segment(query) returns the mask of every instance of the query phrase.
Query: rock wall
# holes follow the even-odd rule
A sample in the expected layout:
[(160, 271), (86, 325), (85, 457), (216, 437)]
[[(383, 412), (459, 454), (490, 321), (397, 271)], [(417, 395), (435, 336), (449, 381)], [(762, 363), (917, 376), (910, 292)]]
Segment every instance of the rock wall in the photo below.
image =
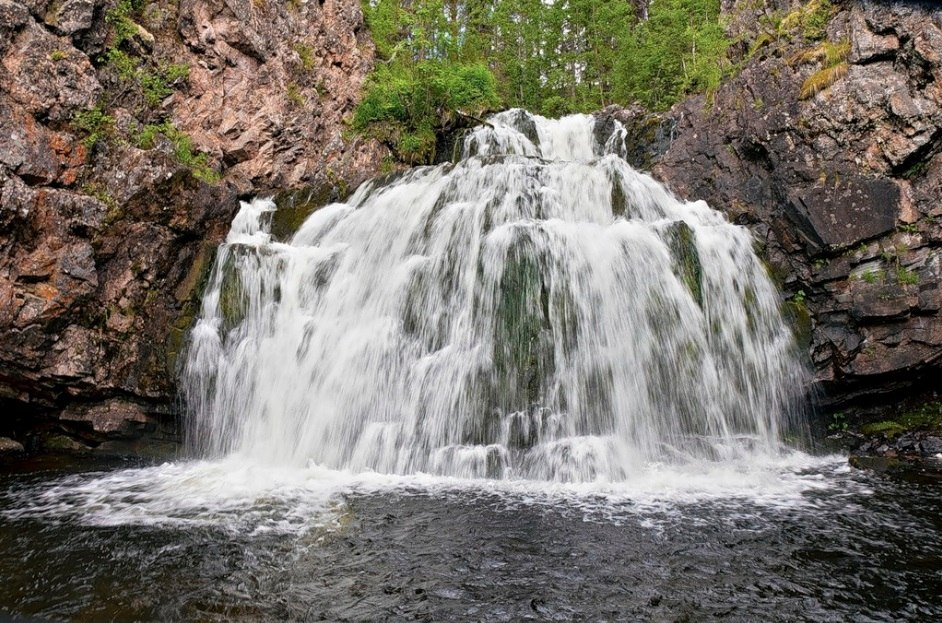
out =
[(241, 198), (285, 188), (312, 188), (322, 197), (339, 194), (376, 172), (384, 154), (377, 144), (346, 138), (344, 130), (374, 57), (357, 0), (290, 1), (254, 0), (161, 0), (143, 5), (102, 0), (0, 0), (0, 434), (23, 442), (84, 448), (147, 432), (173, 436), (176, 359), (197, 306), (198, 288)]
[(692, 99), (675, 107), (663, 120), (674, 126), (674, 141), (656, 160), (652, 171), (682, 197), (703, 199), (754, 230), (774, 273), (783, 284), (813, 363), (824, 404), (834, 408), (877, 401), (894, 401), (905, 395), (942, 389), (942, 105), (942, 8), (935, 2), (862, 2), (835, 3), (823, 37), (806, 37), (801, 26), (802, 11), (814, 3), (737, 3), (731, 8), (734, 26), (747, 34), (741, 47), (743, 70), (711, 96)]

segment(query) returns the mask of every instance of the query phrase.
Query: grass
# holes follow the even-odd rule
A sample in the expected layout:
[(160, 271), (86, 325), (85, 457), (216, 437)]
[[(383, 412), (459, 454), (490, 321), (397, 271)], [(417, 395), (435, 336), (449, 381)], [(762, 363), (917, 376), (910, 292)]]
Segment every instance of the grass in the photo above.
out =
[(812, 0), (782, 18), (778, 25), (778, 33), (782, 35), (799, 33), (808, 40), (820, 40), (826, 36), (826, 27), (836, 9), (829, 0)]
[(822, 67), (803, 82), (799, 95), (800, 99), (807, 99), (820, 93), (845, 76), (850, 68), (847, 60), (851, 47), (849, 39), (843, 39), (837, 42), (825, 41), (812, 48), (798, 52), (788, 59), (789, 64), (793, 66), (814, 63), (820, 63)]
[(917, 285), (919, 280), (917, 273), (902, 266), (898, 266), (896, 270), (896, 279), (899, 284), (908, 285)]
[(300, 88), (297, 84), (289, 83), (286, 88), (286, 97), (295, 107), (302, 108), (306, 103), (306, 99), (302, 93)]
[(848, 58), (851, 49), (851, 45), (849, 39), (843, 39), (837, 42), (825, 41), (812, 48), (800, 51), (795, 54), (788, 59), (789, 64), (793, 66), (817, 62), (821, 63), (826, 67), (832, 67), (844, 61)]
[(832, 67), (826, 67), (813, 74), (803, 82), (799, 94), (800, 99), (808, 99), (825, 90), (846, 75), (849, 69), (849, 65), (846, 61), (838, 64)]
[(143, 126), (137, 138), (137, 145), (143, 149), (151, 149), (155, 147), (160, 136), (164, 137), (171, 145), (174, 159), (180, 164), (189, 168), (194, 177), (208, 183), (218, 182), (220, 178), (219, 173), (212, 168), (208, 154), (195, 149), (189, 136), (175, 127), (169, 120), (159, 124), (148, 124)]

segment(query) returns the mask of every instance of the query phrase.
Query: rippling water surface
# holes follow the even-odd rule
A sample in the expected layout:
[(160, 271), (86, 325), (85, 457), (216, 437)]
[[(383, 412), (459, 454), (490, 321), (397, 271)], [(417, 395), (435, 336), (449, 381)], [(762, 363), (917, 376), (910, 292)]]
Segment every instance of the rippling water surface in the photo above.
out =
[(942, 615), (942, 498), (939, 485), (898, 481), (848, 469), (840, 457), (813, 458), (797, 453), (774, 464), (686, 468), (654, 466), (633, 483), (572, 485), (350, 474), (311, 467), (304, 469), (261, 468), (235, 458), (219, 462), (183, 462), (145, 467), (85, 466), (80, 474), (54, 469), (4, 474), (0, 492), (0, 613), (36, 620), (351, 621), (635, 621), (722, 620), (923, 621)]

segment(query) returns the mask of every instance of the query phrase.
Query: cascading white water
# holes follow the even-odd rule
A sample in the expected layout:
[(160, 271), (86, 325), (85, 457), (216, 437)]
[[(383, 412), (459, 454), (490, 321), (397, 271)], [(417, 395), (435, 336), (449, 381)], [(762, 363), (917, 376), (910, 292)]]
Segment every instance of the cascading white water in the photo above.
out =
[(701, 202), (683, 203), (614, 154), (623, 132), (600, 142), (595, 138), (593, 117), (579, 115), (553, 121), (515, 110), (497, 115), (467, 136), (461, 162), (417, 169), (362, 185), (347, 203), (330, 205), (313, 213), (289, 243), (274, 242), (265, 227), (275, 204), (262, 200), (244, 204), (218, 257), (191, 342), (184, 378), (189, 409), (189, 443), (207, 455), (239, 453), (259, 461), (389, 473), (570, 481), (625, 480), (652, 464), (726, 460), (779, 454), (789, 419), (801, 410), (806, 377), (791, 335), (781, 318), (779, 297), (752, 249), (750, 234)]

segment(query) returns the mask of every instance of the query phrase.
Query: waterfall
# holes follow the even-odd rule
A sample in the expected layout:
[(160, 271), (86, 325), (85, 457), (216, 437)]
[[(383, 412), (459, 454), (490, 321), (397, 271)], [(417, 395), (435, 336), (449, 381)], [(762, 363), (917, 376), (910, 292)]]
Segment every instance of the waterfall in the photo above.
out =
[(218, 256), (191, 339), (184, 375), (189, 445), (202, 456), (241, 455), (268, 463), (399, 474), (425, 473), (470, 478), (526, 479), (571, 482), (624, 480), (654, 465), (778, 455), (803, 406), (807, 375), (780, 310), (780, 298), (753, 249), (751, 235), (702, 202), (681, 203), (651, 177), (634, 170), (616, 154), (624, 151), (622, 128), (599, 141), (592, 116), (576, 115), (553, 121), (514, 109), (495, 116), (466, 136), (460, 161), (379, 178), (361, 186), (348, 201), (316, 210), (289, 241), (276, 241), (267, 231), (275, 205), (267, 199), (244, 203)]

